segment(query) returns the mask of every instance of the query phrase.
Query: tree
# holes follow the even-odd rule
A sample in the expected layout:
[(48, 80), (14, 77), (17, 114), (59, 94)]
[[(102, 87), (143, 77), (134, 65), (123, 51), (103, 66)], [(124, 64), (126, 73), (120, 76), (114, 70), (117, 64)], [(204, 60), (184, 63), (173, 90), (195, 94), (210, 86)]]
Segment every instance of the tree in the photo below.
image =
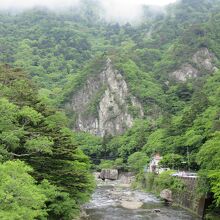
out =
[(58, 219), (71, 220), (75, 218), (79, 214), (79, 210), (75, 200), (71, 198), (69, 194), (65, 192), (61, 192), (63, 191), (57, 187), (56, 186), (51, 184), (48, 180), (43, 180), (39, 186), (47, 198), (46, 202), (45, 203), (47, 208), (46, 208), (48, 215), (47, 219), (51, 220)]
[(160, 160), (160, 165), (164, 167), (168, 167), (172, 169), (179, 169), (184, 167), (185, 165), (183, 164), (184, 160), (184, 157), (180, 155), (171, 153), (172, 154), (167, 154), (164, 156), (163, 157), (161, 161)]
[(130, 170), (137, 172), (143, 170), (145, 166), (149, 163), (149, 158), (142, 152), (136, 152), (132, 154), (128, 157), (128, 164), (130, 168)]
[(213, 170), (220, 169), (220, 147), (219, 149), (220, 143), (220, 132), (215, 132), (212, 136), (212, 138), (205, 142), (202, 146), (198, 154), (197, 155), (197, 160), (201, 167), (201, 168), (209, 170)]
[(209, 171), (208, 173), (208, 177), (211, 181), (211, 191), (213, 192), (216, 206), (219, 207), (220, 207), (220, 171), (219, 169), (217, 170)]
[[(3, 85), (0, 89), (2, 91), (0, 99), (0, 161), (15, 160), (18, 158), (31, 166), (30, 170), (32, 176), (33, 184), (41, 186), (41, 182), (43, 181), (44, 192), (39, 191), (43, 195), (47, 193), (50, 194), (45, 197), (45, 201), (39, 210), (46, 208), (45, 215), (49, 219), (64, 219), (69, 220), (75, 218), (79, 212), (79, 208), (82, 203), (87, 201), (94, 187), (93, 178), (90, 172), (90, 162), (88, 157), (79, 149), (79, 145), (75, 133), (66, 127), (67, 123), (66, 115), (40, 102), (36, 96), (37, 92), (31, 85), (25, 75), (15, 72), (11, 69), (0, 69), (0, 84)], [(20, 85), (25, 84), (23, 92), (20, 86), (17, 93), (17, 86), (20, 81)], [(19, 97), (25, 91), (28, 91), (29, 96)], [(24, 200), (28, 198), (29, 194), (24, 194)], [(31, 213), (26, 219), (33, 219)], [(17, 217), (24, 220), (27, 217), (21, 218)], [(45, 183), (46, 179), (50, 182)], [(33, 98), (30, 101), (29, 97)]]
[(220, 147), (219, 149), (220, 141), (220, 133), (219, 131), (214, 133), (210, 139), (203, 144), (198, 154), (197, 155), (197, 160), (200, 165), (201, 166), (203, 175), (209, 180), (209, 184), (211, 185), (211, 191), (214, 195), (215, 201), (216, 206), (220, 207), (220, 183), (219, 185), (220, 179)]
[(70, 197), (74, 199), (79, 205), (83, 202), (87, 201), (94, 187), (93, 178), (89, 171), (90, 167), (90, 163), (88, 157), (84, 155), (82, 151), (78, 149), (78, 145), (76, 143), (73, 132), (67, 128), (58, 128), (55, 132), (54, 129), (51, 133), (47, 130), (48, 134), (49, 134), (53, 141), (53, 146), (51, 147), (52, 153), (45, 153), (33, 155), (30, 157), (23, 158), (35, 169), (35, 175), (38, 180), (47, 179), (52, 183), (56, 185), (62, 189), (66, 192), (70, 194)]
[(47, 214), (45, 207), (45, 203), (47, 198), (42, 191), (40, 187), (36, 185), (36, 180), (35, 182), (34, 178), (28, 173), (34, 171), (31, 167), (24, 164), (25, 163), (18, 160), (16, 161), (8, 161), (0, 165), (0, 173), (1, 177), (0, 182), (0, 200), (1, 204), (0, 209), (0, 218), (4, 220), (14, 219), (27, 220), (32, 220), (38, 218), (46, 218)]

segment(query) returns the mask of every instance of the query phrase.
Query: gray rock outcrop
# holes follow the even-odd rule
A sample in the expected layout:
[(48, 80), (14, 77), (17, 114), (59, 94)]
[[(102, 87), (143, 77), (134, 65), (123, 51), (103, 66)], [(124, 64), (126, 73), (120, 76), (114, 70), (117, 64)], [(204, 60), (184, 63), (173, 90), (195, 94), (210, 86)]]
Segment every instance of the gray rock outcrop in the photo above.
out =
[(67, 107), (76, 114), (76, 118), (75, 127), (72, 129), (88, 132), (92, 134), (102, 136), (102, 137), (106, 134), (114, 135), (118, 134), (122, 134), (125, 130), (133, 125), (134, 117), (128, 109), (134, 108), (137, 114), (140, 119), (144, 114), (143, 109), (141, 104), (136, 97), (132, 96), (129, 91), (128, 86), (122, 75), (116, 70), (114, 68), (110, 59), (108, 59), (105, 66), (104, 70), (101, 72), (89, 77), (83, 85), (72, 97), (70, 102)]
[(216, 68), (213, 63), (215, 61), (216, 57), (210, 52), (209, 51), (207, 48), (202, 48), (193, 55), (192, 60), (200, 69), (203, 69), (209, 72), (213, 72), (217, 69)]
[(118, 178), (118, 170), (114, 169), (102, 169), (99, 177), (100, 178), (104, 180), (106, 179), (111, 180), (117, 180)]
[(121, 206), (127, 209), (138, 209), (142, 207), (143, 203), (144, 202), (136, 201), (122, 201), (121, 204)]
[(172, 202), (173, 201), (172, 196), (172, 191), (168, 189), (163, 189), (165, 190), (161, 191), (160, 196), (161, 198), (169, 202)]
[(196, 78), (198, 75), (199, 71), (196, 69), (190, 64), (183, 64), (180, 69), (172, 73), (172, 76), (176, 79), (180, 81), (185, 81), (190, 78)]
[(180, 81), (185, 82), (187, 79), (194, 78), (201, 76), (205, 74), (212, 73), (217, 69), (214, 64), (216, 59), (216, 57), (206, 48), (202, 48), (196, 52), (192, 57), (192, 64), (186, 63), (181, 66), (180, 69), (177, 70), (171, 73), (170, 76), (178, 81)]

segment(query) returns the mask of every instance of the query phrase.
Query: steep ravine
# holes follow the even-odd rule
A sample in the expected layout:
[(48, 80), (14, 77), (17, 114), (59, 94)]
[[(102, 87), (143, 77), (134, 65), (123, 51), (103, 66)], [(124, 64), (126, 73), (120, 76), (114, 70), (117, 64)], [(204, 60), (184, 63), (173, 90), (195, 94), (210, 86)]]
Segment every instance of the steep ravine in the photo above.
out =
[(131, 127), (133, 123), (135, 118), (139, 117), (140, 118), (144, 116), (143, 108), (141, 104), (129, 91), (128, 85), (121, 74), (114, 68), (112, 63), (110, 59), (107, 59), (104, 70), (96, 74), (89, 77), (84, 84), (72, 97), (68, 107), (76, 114), (76, 118), (75, 125), (72, 129), (88, 132), (95, 135), (103, 136), (106, 134), (111, 135), (122, 134), (126, 129)]

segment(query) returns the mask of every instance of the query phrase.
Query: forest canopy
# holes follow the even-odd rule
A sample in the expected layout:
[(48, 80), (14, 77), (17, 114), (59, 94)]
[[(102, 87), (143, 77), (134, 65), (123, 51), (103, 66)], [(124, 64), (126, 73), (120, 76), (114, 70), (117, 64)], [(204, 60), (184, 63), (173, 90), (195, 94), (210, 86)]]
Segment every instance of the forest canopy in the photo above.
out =
[[(4, 201), (0, 209), (0, 218), (5, 219), (36, 219), (71, 219), (77, 215), (81, 204), (88, 200), (94, 188), (94, 183), (90, 169), (115, 168), (133, 172), (141, 176), (152, 155), (159, 152), (163, 157), (161, 165), (170, 168), (196, 171), (204, 179), (205, 185), (202, 190), (213, 195), (213, 209), (219, 210), (220, 200), (220, 189), (219, 185), (220, 175), (220, 111), (219, 90), (220, 76), (220, 0), (183, 0), (168, 6), (163, 10), (153, 11), (151, 7), (144, 7), (142, 19), (137, 23), (108, 22), (99, 16), (99, 5), (92, 1), (83, 1), (81, 10), (70, 9), (59, 13), (43, 8), (35, 8), (17, 13), (0, 11), (0, 173), (2, 177), (0, 181), (0, 201)], [(137, 109), (130, 107), (129, 111), (135, 119), (132, 127), (122, 134), (114, 136), (106, 135), (102, 138), (86, 133), (71, 130), (75, 119), (74, 112), (65, 111), (65, 105), (78, 90), (82, 89), (88, 78), (102, 72), (108, 57), (112, 61), (114, 70), (118, 71), (127, 84), (130, 94), (138, 100), (143, 108), (144, 116), (138, 118)], [(96, 98), (89, 110), (97, 113), (98, 103), (100, 97)], [(17, 192), (21, 195), (22, 200), (17, 196)]]

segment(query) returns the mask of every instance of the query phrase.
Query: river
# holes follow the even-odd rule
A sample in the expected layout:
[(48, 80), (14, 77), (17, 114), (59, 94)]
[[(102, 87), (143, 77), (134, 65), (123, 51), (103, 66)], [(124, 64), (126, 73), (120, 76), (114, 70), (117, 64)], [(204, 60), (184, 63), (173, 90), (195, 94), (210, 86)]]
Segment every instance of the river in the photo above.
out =
[[(200, 219), (183, 209), (166, 205), (153, 195), (149, 193), (141, 192), (143, 191), (133, 190), (129, 187), (124, 187), (116, 181), (108, 182), (99, 183), (95, 192), (94, 193), (90, 202), (84, 206), (84, 209), (87, 215), (87, 216), (82, 218), (82, 220), (198, 220)], [(122, 206), (122, 201), (128, 201), (128, 203), (132, 204), (132, 201), (137, 203), (142, 207), (132, 207), (126, 208)]]

